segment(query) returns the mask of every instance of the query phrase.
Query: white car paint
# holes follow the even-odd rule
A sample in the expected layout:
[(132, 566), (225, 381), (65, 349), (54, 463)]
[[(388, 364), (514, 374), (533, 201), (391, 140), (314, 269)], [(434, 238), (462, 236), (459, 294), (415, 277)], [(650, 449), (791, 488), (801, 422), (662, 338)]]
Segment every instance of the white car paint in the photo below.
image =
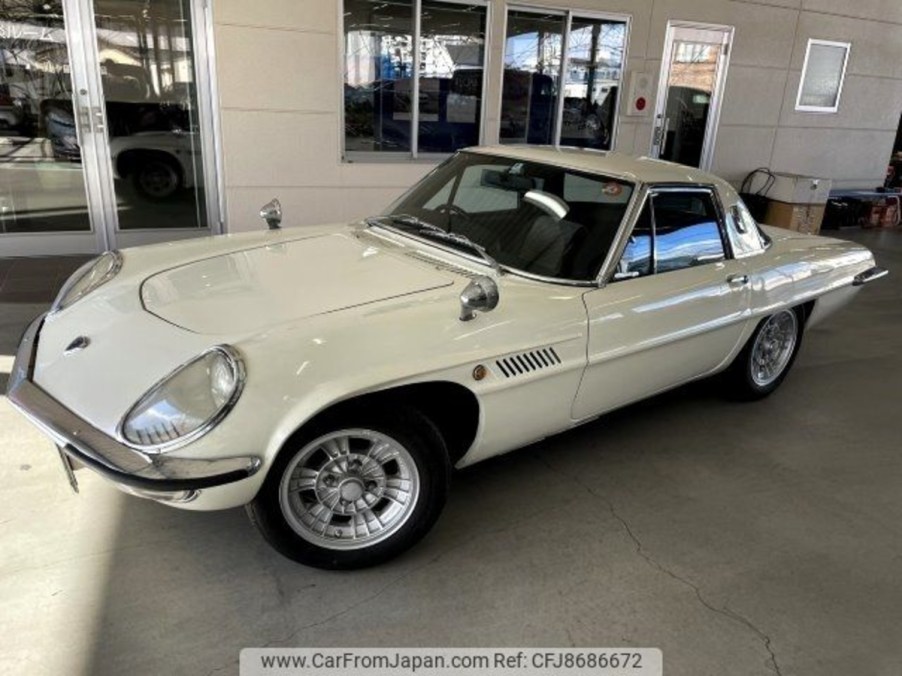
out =
[[(812, 321), (819, 320), (854, 295), (853, 278), (874, 265), (872, 254), (857, 244), (769, 229), (773, 244), (766, 250), (757, 234), (740, 233), (728, 219), (729, 235), (740, 258), (660, 275), (597, 286), (573, 285), (497, 272), (477, 258), (385, 230), (359, 224), (290, 228), (124, 250), (122, 272), (83, 300), (45, 319), (33, 373), (36, 384), (97, 429), (120, 440), (118, 426), (131, 405), (164, 376), (214, 344), (231, 344), (244, 356), (248, 382), (235, 408), (210, 433), (169, 453), (176, 457), (204, 459), (259, 455), (263, 468), (248, 479), (201, 491), (194, 501), (176, 505), (187, 509), (222, 509), (244, 504), (253, 499), (286, 439), (315, 415), (340, 401), (400, 385), (438, 381), (456, 383), (474, 393), (479, 403), (478, 433), (457, 466), (465, 466), (557, 433), (619, 406), (725, 368), (753, 331), (758, 317), (819, 298)], [(639, 183), (682, 183), (712, 185), (727, 211), (739, 199), (727, 183), (696, 170), (651, 160), (580, 151), (504, 147), (476, 150), (622, 177)], [(470, 322), (460, 322), (458, 296), (474, 274), (493, 275), (500, 289), (500, 306)], [(62, 356), (71, 339), (82, 334), (91, 336), (91, 347), (75, 355)], [(749, 274), (750, 284), (734, 289), (726, 279), (735, 274)], [(488, 370), (484, 379), (473, 377), (477, 365)], [(617, 245), (601, 275), (613, 268)], [(505, 358), (533, 366), (520, 370)], [(621, 249), (628, 231), (621, 229)]]

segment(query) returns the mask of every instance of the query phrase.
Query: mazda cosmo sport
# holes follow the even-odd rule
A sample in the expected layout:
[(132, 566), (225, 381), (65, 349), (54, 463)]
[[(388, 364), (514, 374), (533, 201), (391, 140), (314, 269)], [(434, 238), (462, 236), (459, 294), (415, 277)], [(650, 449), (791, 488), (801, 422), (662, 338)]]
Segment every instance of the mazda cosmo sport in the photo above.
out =
[(710, 174), (664, 162), (586, 150), (505, 146), (463, 150), (433, 170), (382, 214), (352, 224), (283, 228), (276, 200), (261, 211), (270, 226), (255, 232), (105, 253), (73, 274), (49, 311), (27, 328), (8, 385), (10, 401), (55, 442), (74, 486), (74, 468), (85, 466), (130, 493), (185, 509), (216, 510), (245, 505), (252, 521), (278, 552), (305, 564), (326, 568), (355, 568), (386, 561), (424, 537), (443, 509), (453, 468), (464, 467), (594, 419), (600, 414), (699, 378), (720, 374), (729, 395), (752, 400), (772, 393), (788, 374), (806, 330), (851, 299), (861, 286), (885, 274), (866, 248), (853, 243), (758, 225), (730, 185)]

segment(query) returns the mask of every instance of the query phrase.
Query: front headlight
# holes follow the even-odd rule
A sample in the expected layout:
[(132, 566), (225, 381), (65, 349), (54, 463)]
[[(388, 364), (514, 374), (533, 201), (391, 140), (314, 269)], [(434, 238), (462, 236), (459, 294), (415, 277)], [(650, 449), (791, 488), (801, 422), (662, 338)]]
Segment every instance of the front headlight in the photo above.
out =
[(217, 346), (207, 351), (178, 369), (157, 384), (140, 399), (126, 415), (121, 425), (121, 436), (130, 443), (151, 450), (159, 451), (186, 443), (212, 429), (234, 405), (241, 393), (245, 378), (243, 362), (238, 352), (229, 346)]
[(114, 277), (122, 267), (122, 255), (116, 251), (108, 251), (79, 268), (67, 281), (58, 295), (52, 307), (51, 312), (59, 311), (71, 305)]

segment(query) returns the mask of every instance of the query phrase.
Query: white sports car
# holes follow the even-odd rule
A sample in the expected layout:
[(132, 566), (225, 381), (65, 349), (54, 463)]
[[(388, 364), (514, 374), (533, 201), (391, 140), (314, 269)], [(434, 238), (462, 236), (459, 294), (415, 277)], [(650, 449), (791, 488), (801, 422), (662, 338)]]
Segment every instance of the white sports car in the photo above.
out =
[(851, 298), (860, 286), (885, 274), (868, 250), (856, 244), (757, 225), (731, 186), (712, 175), (669, 163), (586, 150), (504, 146), (465, 150), (440, 165), (381, 215), (353, 224), (281, 229), (277, 202), (264, 211), (270, 230), (106, 253), (73, 274), (49, 312), (32, 323), (21, 342), (9, 388), (9, 399), (56, 443), (74, 485), (73, 467), (84, 465), (131, 493), (186, 509), (213, 510), (246, 505), (251, 518), (275, 549), (302, 563), (325, 568), (354, 568), (382, 562), (408, 548), (430, 530), (445, 502), (453, 467), (466, 466), (591, 420), (605, 412), (695, 379), (722, 373), (729, 394), (752, 399), (770, 394), (788, 374), (805, 330)]

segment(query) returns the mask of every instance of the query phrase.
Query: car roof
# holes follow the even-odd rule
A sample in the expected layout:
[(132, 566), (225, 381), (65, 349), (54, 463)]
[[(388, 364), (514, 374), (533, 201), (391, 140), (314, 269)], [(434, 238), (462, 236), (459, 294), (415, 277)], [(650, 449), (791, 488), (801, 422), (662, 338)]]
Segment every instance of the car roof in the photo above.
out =
[(635, 157), (617, 152), (571, 147), (563, 147), (517, 144), (470, 147), (463, 150), (470, 152), (489, 154), (527, 161), (553, 164), (591, 173), (599, 173), (633, 182), (659, 183), (724, 184), (723, 180), (718, 177), (691, 167), (648, 157)]

